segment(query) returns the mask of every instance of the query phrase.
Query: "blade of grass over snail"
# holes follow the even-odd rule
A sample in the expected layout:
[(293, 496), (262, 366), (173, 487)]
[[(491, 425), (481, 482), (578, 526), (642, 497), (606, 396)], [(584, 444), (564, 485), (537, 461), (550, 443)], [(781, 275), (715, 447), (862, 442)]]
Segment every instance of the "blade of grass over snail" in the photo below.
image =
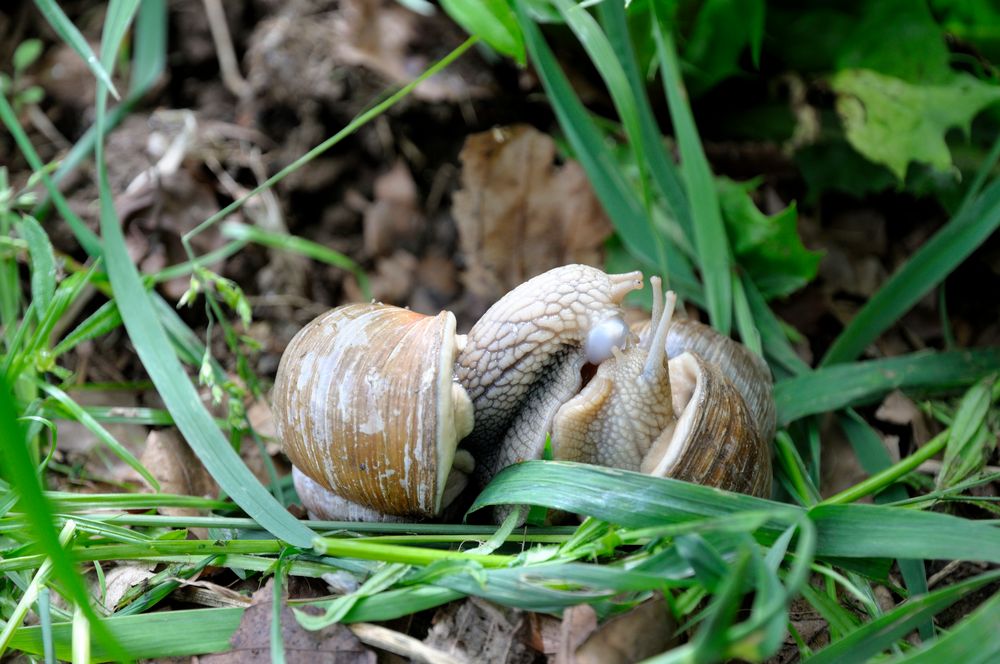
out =
[(704, 284), (709, 316), (713, 327), (726, 337), (730, 333), (733, 307), (730, 256), (730, 250), (711, 171), (701, 143), (684, 88), (670, 26), (664, 24), (665, 17), (661, 17), (654, 2), (652, 6), (654, 20), (651, 22), (664, 89), (680, 152), (682, 178), (687, 188), (693, 221), (694, 237), (699, 266)]
[(1000, 179), (991, 184), (967, 206), (962, 208), (951, 220), (913, 254), (866, 303), (832, 344), (821, 362), (821, 366), (828, 366), (854, 359), (885, 330), (895, 323), (932, 288), (938, 284), (986, 240), (1000, 225)]
[(805, 374), (776, 382), (774, 393), (780, 426), (806, 416), (873, 402), (892, 389), (903, 388), (940, 390), (969, 384), (1000, 368), (1000, 348), (979, 348), (970, 350), (937, 353), (923, 352), (883, 359), (830, 366)]
[[(870, 505), (820, 505), (807, 511), (798, 507), (665, 478), (568, 462), (532, 461), (507, 468), (482, 492), (470, 509), (474, 511), (486, 506), (505, 503), (538, 505), (583, 514), (627, 528), (642, 528), (746, 511), (771, 513), (774, 517), (757, 532), (765, 542), (778, 536), (788, 524), (807, 514), (817, 527), (816, 556), (844, 558), (894, 558), (982, 560), (1000, 562), (1000, 531), (983, 522), (974, 522), (950, 515)], [(934, 538), (927, 538), (928, 531), (936, 534)]]
[[(253, 476), (222, 434), (203, 405), (172, 347), (137, 271), (128, 254), (115, 209), (104, 156), (103, 141), (98, 141), (96, 147), (100, 200), (100, 225), (110, 281), (115, 292), (124, 324), (142, 362), (185, 438), (222, 488), (237, 503), (278, 537), (298, 546), (310, 546), (314, 533), (290, 515)], [(99, 134), (103, 135), (107, 98), (100, 89), (97, 101), (97, 125)], [(117, 44), (102, 47), (102, 58), (111, 62), (117, 50)], [(116, 15), (109, 11), (109, 21)], [(123, 27), (117, 33), (124, 34)]]

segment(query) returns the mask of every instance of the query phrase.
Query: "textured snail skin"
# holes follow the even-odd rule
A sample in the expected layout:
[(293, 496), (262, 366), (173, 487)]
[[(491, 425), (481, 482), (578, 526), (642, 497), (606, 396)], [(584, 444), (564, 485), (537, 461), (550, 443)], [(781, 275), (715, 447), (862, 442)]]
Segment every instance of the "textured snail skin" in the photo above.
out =
[(598, 269), (583, 265), (569, 265), (550, 270), (518, 286), (493, 305), (468, 333), (466, 343), (456, 362), (456, 376), (472, 400), (475, 415), (473, 432), (461, 443), (476, 457), (476, 479), (483, 485), (504, 467), (523, 460), (540, 458), (556, 410), (580, 390), (581, 371), (587, 359), (583, 349), (590, 332), (609, 319), (621, 315), (620, 303), (628, 292), (642, 287), (641, 272), (609, 275)]

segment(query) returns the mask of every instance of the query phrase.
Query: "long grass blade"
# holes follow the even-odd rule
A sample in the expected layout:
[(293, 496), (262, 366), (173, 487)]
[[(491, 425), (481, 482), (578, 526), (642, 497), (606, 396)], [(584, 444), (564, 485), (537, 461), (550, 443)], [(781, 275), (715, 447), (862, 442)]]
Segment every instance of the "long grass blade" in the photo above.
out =
[(822, 367), (852, 360), (860, 355), (865, 348), (957, 267), (1000, 226), (1000, 179), (988, 186), (976, 200), (962, 210), (915, 253), (870, 299), (855, 316), (830, 347), (822, 361)]
[(907, 654), (888, 660), (893, 664), (937, 664), (941, 662), (961, 662), (965, 664), (988, 664), (996, 661), (1000, 654), (1000, 630), (996, 629), (1000, 621), (1000, 593), (996, 593), (976, 610), (950, 631), (935, 641)]
[(53, 574), (60, 582), (68, 595), (85, 613), (98, 637), (118, 659), (128, 659), (91, 607), (89, 594), (75, 567), (75, 560), (71, 553), (60, 544), (58, 534), (55, 530), (51, 507), (43, 492), (36, 468), (32, 462), (23, 430), (17, 421), (17, 415), (14, 409), (15, 400), (12, 392), (4, 377), (0, 374), (0, 439), (3, 443), (0, 447), (0, 470), (7, 481), (17, 489), (21, 508), (30, 518), (35, 540), (51, 561)]
[(654, 15), (653, 28), (664, 87), (681, 157), (681, 174), (687, 189), (691, 210), (696, 252), (705, 288), (705, 295), (710, 319), (713, 326), (724, 335), (729, 335), (732, 321), (731, 261), (730, 250), (712, 175), (685, 93), (671, 30), (659, 15), (654, 2), (652, 6)]
[[(538, 505), (586, 515), (628, 528), (643, 528), (749, 511), (774, 515), (756, 534), (765, 542), (772, 541), (784, 531), (788, 524), (797, 523), (804, 511), (798, 507), (665, 478), (658, 478), (632, 472), (567, 462), (531, 461), (506, 468), (480, 495), (470, 509), (499, 504), (521, 504)], [(816, 555), (821, 557), (862, 558), (963, 559), (1000, 562), (1000, 530), (982, 522), (970, 521), (949, 515), (870, 505), (818, 505), (807, 512), (817, 529)], [(927, 537), (928, 532), (936, 533), (932, 539)]]
[(107, 88), (116, 99), (120, 98), (108, 72), (91, 49), (86, 39), (62, 10), (55, 0), (35, 0), (35, 4), (62, 41), (71, 47), (81, 58), (99, 82)]
[[(124, 324), (141, 360), (182, 434), (210, 473), (229, 496), (253, 518), (277, 537), (297, 546), (310, 546), (314, 533), (288, 513), (256, 479), (224, 437), (205, 408), (173, 349), (135, 266), (129, 258), (115, 209), (105, 162), (103, 142), (97, 140), (95, 154), (98, 171), (100, 202), (100, 224), (109, 276)], [(114, 14), (109, 7), (108, 20), (115, 22), (107, 34), (120, 37), (131, 16), (126, 7), (121, 7)], [(102, 135), (106, 116), (106, 95), (99, 90), (97, 101), (97, 132)], [(106, 42), (102, 47), (102, 61), (110, 67), (117, 51), (117, 42)], [(133, 14), (138, 4), (130, 3)]]
[[(904, 602), (880, 617), (854, 630), (846, 636), (804, 661), (810, 664), (829, 664), (864, 661), (878, 654), (906, 635), (920, 623), (928, 620), (971, 592), (1000, 579), (1000, 571), (996, 570), (962, 581), (950, 586)], [(967, 661), (960, 658), (942, 660), (960, 662)]]
[(921, 388), (941, 390), (969, 384), (1000, 368), (1000, 349), (985, 348), (941, 353), (923, 352), (884, 359), (831, 366), (777, 382), (774, 392), (779, 424), (785, 424), (806, 416), (873, 402), (892, 389), (901, 388)]

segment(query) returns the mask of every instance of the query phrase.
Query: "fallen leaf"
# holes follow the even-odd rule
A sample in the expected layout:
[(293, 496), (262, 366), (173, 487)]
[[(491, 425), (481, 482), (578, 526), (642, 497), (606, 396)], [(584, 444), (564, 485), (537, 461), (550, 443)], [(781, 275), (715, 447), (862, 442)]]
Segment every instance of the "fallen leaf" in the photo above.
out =
[[(317, 662), (336, 662), (340, 664), (364, 663), (373, 664), (377, 661), (374, 652), (364, 647), (355, 635), (344, 625), (335, 624), (317, 631), (309, 631), (299, 625), (287, 603), (283, 603), (279, 616), (285, 656), (287, 664), (313, 664)], [(270, 647), (273, 595), (273, 579), (269, 579), (266, 585), (253, 595), (252, 603), (243, 614), (239, 626), (230, 640), (232, 649), (224, 653), (202, 656), (199, 660), (205, 664), (238, 664), (271, 661)]]
[(624, 664), (641, 661), (665, 651), (677, 640), (677, 626), (662, 596), (657, 596), (640, 604), (629, 611), (610, 619), (598, 627), (575, 652), (574, 664)]
[(481, 599), (471, 598), (452, 603), (438, 610), (434, 617), (432, 626), (424, 642), (435, 649), (458, 658), (464, 658), (471, 662), (488, 662), (498, 664), (527, 664), (534, 660), (534, 655), (525, 642), (527, 624), (522, 611), (496, 605)]
[(377, 177), (374, 183), (374, 200), (365, 210), (363, 218), (363, 234), (365, 251), (370, 256), (384, 256), (397, 247), (412, 248), (423, 222), (418, 209), (417, 188), (410, 171), (402, 161), (398, 161), (389, 171)]
[(467, 268), (463, 279), (467, 288), (489, 304), (516, 285), (551, 268), (568, 263), (602, 264), (602, 244), (611, 235), (612, 227), (591, 188), (583, 169), (574, 161), (558, 162), (555, 144), (550, 137), (526, 125), (515, 125), (468, 136), (460, 156), (463, 166), (461, 178), (462, 189), (454, 194), (453, 211)]
[[(147, 437), (145, 449), (140, 459), (141, 463), (150, 471), (160, 484), (160, 492), (214, 498), (218, 493), (218, 487), (201, 462), (176, 430), (169, 429), (151, 431)], [(171, 507), (161, 507), (157, 509), (163, 514), (173, 516), (198, 516), (202, 511), (193, 508)]]
[(575, 664), (575, 655), (577, 650), (598, 628), (597, 616), (595, 610), (590, 605), (582, 604), (566, 609), (563, 613), (563, 619), (561, 624), (559, 648), (557, 652), (555, 660), (557, 664)]
[(143, 584), (154, 575), (155, 563), (118, 564), (105, 573), (105, 591), (103, 601), (104, 607), (110, 611), (114, 610), (126, 592), (132, 587), (139, 584)]

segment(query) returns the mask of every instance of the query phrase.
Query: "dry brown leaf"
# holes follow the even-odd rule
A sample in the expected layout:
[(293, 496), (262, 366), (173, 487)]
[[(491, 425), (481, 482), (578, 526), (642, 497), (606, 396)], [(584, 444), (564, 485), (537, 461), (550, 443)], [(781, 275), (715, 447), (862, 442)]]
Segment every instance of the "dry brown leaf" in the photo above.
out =
[(561, 625), (559, 646), (555, 659), (556, 664), (575, 664), (575, 654), (577, 649), (597, 630), (598, 624), (596, 612), (590, 605), (584, 604), (571, 607), (563, 612), (563, 619)]
[[(151, 431), (147, 438), (145, 449), (140, 460), (159, 482), (160, 492), (214, 498), (218, 492), (217, 485), (192, 450), (175, 430), (171, 429)], [(195, 516), (201, 514), (199, 510), (191, 508), (169, 507), (159, 507), (159, 511), (165, 515), (178, 516)]]
[[(336, 58), (346, 64), (363, 66), (398, 84), (408, 83), (433, 63), (429, 49), (414, 48), (415, 43), (431, 32), (436, 35), (438, 43), (455, 41), (445, 48), (453, 48), (459, 45), (459, 41), (445, 38), (451, 26), (439, 16), (423, 17), (395, 2), (384, 0), (344, 0), (334, 29), (339, 37), (335, 43)], [(446, 70), (418, 85), (413, 92), (417, 97), (429, 101), (462, 100), (490, 93), (490, 86), (469, 79), (452, 70)]]
[(676, 641), (676, 624), (662, 596), (658, 596), (640, 604), (624, 614), (615, 617), (602, 624), (575, 650), (575, 664), (627, 664), (643, 660), (665, 651)]
[(516, 285), (550, 268), (569, 263), (601, 264), (601, 246), (613, 230), (592, 190), (583, 170), (576, 162), (557, 163), (556, 147), (551, 138), (526, 125), (516, 125), (468, 136), (460, 156), (463, 166), (461, 179), (462, 189), (454, 194), (453, 213), (458, 227), (460, 243), (468, 267), (464, 277), (465, 286), (476, 296), (491, 303)]
[(525, 642), (526, 622), (522, 611), (498, 606), (484, 600), (470, 598), (458, 602), (454, 602), (438, 610), (433, 619), (433, 624), (425, 641), (427, 645), (452, 656), (472, 662), (489, 662), (499, 664), (526, 664), (533, 661), (534, 656)]
[(105, 592), (103, 600), (104, 607), (111, 611), (115, 610), (119, 602), (127, 591), (133, 586), (144, 583), (155, 574), (153, 570), (156, 563), (135, 563), (129, 564), (116, 565), (105, 573)]
[(418, 208), (417, 187), (407, 166), (401, 161), (397, 161), (389, 171), (377, 177), (374, 183), (374, 201), (365, 208), (363, 219), (363, 232), (365, 252), (372, 257), (386, 255), (398, 247), (413, 248), (412, 243), (416, 240), (423, 221)]
[[(282, 636), (286, 661), (290, 664), (313, 664), (317, 662), (357, 663), (374, 664), (376, 660), (375, 653), (364, 647), (355, 635), (344, 625), (335, 624), (318, 631), (309, 631), (300, 626), (287, 604), (283, 604), (280, 614)], [(271, 661), (270, 650), (270, 638), (273, 596), (272, 579), (254, 594), (252, 603), (243, 614), (239, 626), (230, 640), (232, 649), (228, 652), (200, 657), (202, 664), (240, 664)]]
[[(914, 445), (920, 447), (930, 439), (930, 431), (925, 416), (911, 399), (897, 389), (887, 395), (876, 411), (875, 417), (881, 421), (904, 426), (909, 425), (912, 429)], [(898, 449), (893, 461), (899, 461)]]

